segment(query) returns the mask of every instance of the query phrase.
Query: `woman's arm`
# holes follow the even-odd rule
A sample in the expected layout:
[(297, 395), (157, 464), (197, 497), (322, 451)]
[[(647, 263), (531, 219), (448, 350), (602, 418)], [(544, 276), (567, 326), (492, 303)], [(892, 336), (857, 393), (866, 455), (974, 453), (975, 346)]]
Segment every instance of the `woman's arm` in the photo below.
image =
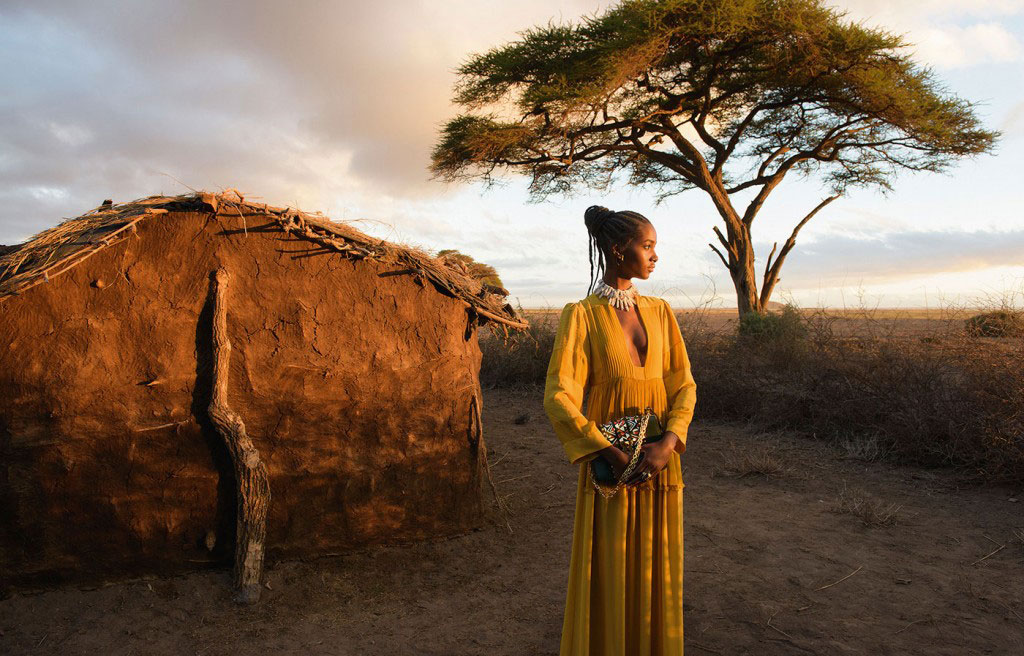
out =
[(562, 311), (547, 371), (544, 396), (544, 409), (571, 463), (588, 462), (602, 453), (617, 451), (599, 429), (596, 422), (588, 420), (581, 411), (585, 387), (589, 371), (589, 346), (584, 311), (577, 303), (568, 303)]
[(696, 384), (693, 378), (686, 349), (676, 317), (669, 303), (663, 299), (665, 314), (665, 336), (667, 348), (664, 357), (663, 375), (667, 396), (668, 411), (665, 432), (675, 434), (677, 438), (673, 448), (681, 454), (685, 452), (688, 427), (693, 417), (696, 400)]

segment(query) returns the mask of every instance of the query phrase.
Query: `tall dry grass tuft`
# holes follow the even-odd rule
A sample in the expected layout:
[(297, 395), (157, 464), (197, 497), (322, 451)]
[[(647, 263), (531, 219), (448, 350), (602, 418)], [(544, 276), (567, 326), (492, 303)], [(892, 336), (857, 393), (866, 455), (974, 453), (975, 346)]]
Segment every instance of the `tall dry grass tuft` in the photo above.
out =
[(547, 308), (542, 310), (524, 311), (520, 304), (517, 308), (521, 316), (527, 317), (531, 328), (510, 334), (507, 338), (495, 332), (481, 333), (480, 344), (482, 359), (480, 382), (483, 387), (498, 387), (519, 389), (543, 387), (560, 316), (560, 309)]
[[(929, 313), (932, 319), (902, 321), (876, 309), (862, 307), (853, 311), (785, 310), (772, 325), (728, 331), (713, 328), (704, 311), (678, 313), (698, 387), (697, 419), (743, 420), (763, 430), (791, 430), (833, 442), (851, 457), (930, 466), (952, 467), (972, 477), (991, 482), (1021, 480), (1024, 469), (1024, 338), (976, 337), (964, 321), (968, 309), (951, 307)], [(541, 387), (558, 321), (558, 311), (528, 312), (533, 328), (508, 344), (489, 336), (480, 340), (485, 355), (480, 379), (488, 385)], [(1005, 299), (980, 310), (1007, 311)]]
[(847, 514), (858, 518), (865, 526), (872, 527), (892, 526), (898, 522), (898, 514), (902, 506), (894, 503), (888, 503), (881, 499), (867, 495), (851, 493), (844, 487), (830, 509), (839, 514)]
[(784, 459), (774, 450), (769, 447), (754, 448), (737, 448), (725, 455), (721, 467), (713, 472), (713, 476), (740, 477), (760, 476), (764, 478), (778, 477), (784, 474), (787, 469), (784, 465)]

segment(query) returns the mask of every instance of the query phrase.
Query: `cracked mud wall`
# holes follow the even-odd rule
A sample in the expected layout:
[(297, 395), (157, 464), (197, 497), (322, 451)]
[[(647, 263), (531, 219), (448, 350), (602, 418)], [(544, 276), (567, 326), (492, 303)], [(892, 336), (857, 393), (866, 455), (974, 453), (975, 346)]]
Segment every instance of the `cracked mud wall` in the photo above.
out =
[(0, 567), (0, 581), (75, 580), (194, 568), (206, 562), (229, 563), (233, 544), (235, 501), (228, 453), (206, 420), (211, 368), (209, 273), (221, 265), (232, 271), (227, 320), (232, 347), (228, 404), (240, 414), (270, 473), (271, 500), (267, 531), (268, 558), (336, 553), (361, 545), (403, 542), (466, 531), (481, 521), (479, 430), (472, 418), (472, 397), (479, 394), (480, 353), (475, 330), (467, 341), (465, 305), (406, 275), (378, 277), (379, 273), (403, 267), (372, 261), (355, 261), (274, 230), (258, 219), (195, 213), (174, 213), (141, 222), (137, 234), (111, 246), (59, 277), (0, 303)]

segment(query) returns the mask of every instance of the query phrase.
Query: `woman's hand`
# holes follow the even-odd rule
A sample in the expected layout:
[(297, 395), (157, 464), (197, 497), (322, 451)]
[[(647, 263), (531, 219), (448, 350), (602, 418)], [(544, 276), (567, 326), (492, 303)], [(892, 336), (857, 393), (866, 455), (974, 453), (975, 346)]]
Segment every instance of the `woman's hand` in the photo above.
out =
[(615, 446), (610, 446), (598, 452), (600, 456), (604, 457), (609, 464), (616, 481), (620, 477), (629, 463), (629, 457), (625, 452)]
[(642, 445), (641, 454), (636, 467), (628, 480), (623, 483), (630, 485), (644, 481), (643, 475), (648, 472), (652, 478), (662, 471), (669, 461), (679, 437), (673, 432), (667, 432), (658, 441)]

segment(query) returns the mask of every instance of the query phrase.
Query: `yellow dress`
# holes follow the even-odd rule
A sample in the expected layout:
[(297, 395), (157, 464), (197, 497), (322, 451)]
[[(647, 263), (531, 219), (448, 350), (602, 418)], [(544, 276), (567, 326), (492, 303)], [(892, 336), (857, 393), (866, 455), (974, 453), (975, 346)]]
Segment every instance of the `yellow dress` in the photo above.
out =
[[(680, 456), (685, 450), (687, 432), (694, 410), (697, 392), (677, 320), (666, 300), (639, 295), (637, 310), (648, 336), (648, 351), (642, 367), (632, 363), (623, 328), (607, 299), (593, 294), (563, 308), (546, 377), (544, 408), (570, 462), (579, 468), (570, 568), (559, 656), (658, 656), (683, 654), (683, 487)], [(597, 427), (605, 421), (640, 412), (650, 404), (665, 430), (675, 432), (680, 438), (665, 468), (656, 476), (640, 485), (624, 488), (607, 501), (592, 488), (589, 461), (610, 444)], [(585, 395), (588, 408), (582, 410)]]

